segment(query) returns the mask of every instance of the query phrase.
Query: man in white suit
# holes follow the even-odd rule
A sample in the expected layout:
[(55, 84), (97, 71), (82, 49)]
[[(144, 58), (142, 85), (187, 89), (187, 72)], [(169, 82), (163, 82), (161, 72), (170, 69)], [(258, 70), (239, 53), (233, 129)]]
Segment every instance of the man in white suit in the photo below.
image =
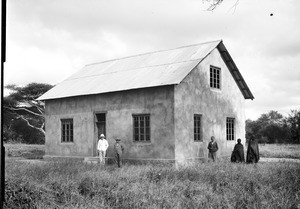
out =
[(105, 165), (105, 161), (106, 151), (109, 145), (108, 144), (107, 140), (105, 138), (104, 134), (102, 134), (101, 133), (100, 138), (98, 141), (98, 145), (97, 147), (99, 154), (100, 166), (101, 164)]

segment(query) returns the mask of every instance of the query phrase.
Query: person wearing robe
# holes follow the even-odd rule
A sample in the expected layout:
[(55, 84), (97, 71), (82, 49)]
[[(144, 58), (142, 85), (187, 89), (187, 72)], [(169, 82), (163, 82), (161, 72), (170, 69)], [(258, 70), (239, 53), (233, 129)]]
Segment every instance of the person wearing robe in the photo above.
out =
[(253, 138), (250, 138), (249, 142), (248, 143), (247, 155), (246, 160), (247, 163), (257, 163), (259, 160), (260, 159), (259, 154), (259, 150), (257, 141)]
[(244, 148), (242, 144), (241, 143), (241, 139), (238, 139), (237, 142), (238, 142), (235, 146), (232, 153), (231, 158), (231, 162), (245, 162), (244, 153)]
[(121, 167), (122, 163), (122, 154), (124, 150), (124, 146), (120, 143), (121, 139), (117, 138), (116, 137), (116, 142), (114, 146), (115, 155), (116, 161), (118, 165), (118, 167)]
[(216, 153), (218, 150), (218, 145), (216, 141), (215, 142), (215, 137), (213, 136), (212, 135), (211, 140), (208, 145), (208, 147), (207, 147), (209, 151), (208, 156), (210, 160), (211, 158), (214, 162), (216, 159)]

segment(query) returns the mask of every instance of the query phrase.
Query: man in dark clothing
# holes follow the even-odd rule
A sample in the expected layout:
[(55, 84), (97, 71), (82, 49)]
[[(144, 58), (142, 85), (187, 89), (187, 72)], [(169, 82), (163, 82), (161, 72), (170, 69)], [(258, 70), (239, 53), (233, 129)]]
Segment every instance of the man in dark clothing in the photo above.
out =
[(115, 146), (114, 144), (115, 157), (119, 168), (120, 166), (121, 168), (122, 162), (122, 154), (124, 150), (124, 148), (122, 144), (120, 143), (121, 139), (117, 138), (116, 141)]
[(242, 144), (241, 143), (241, 139), (238, 139), (237, 142), (238, 142), (235, 146), (231, 156), (231, 162), (245, 162), (244, 155), (244, 148)]
[(216, 140), (215, 142), (215, 138), (213, 135), (211, 138), (211, 142), (209, 142), (208, 147), (207, 147), (209, 151), (208, 156), (208, 157), (214, 161), (216, 160), (216, 153), (218, 149), (218, 146)]
[(247, 155), (246, 160), (247, 163), (257, 163), (259, 160), (260, 159), (259, 154), (258, 144), (256, 140), (253, 138), (251, 138), (248, 143)]

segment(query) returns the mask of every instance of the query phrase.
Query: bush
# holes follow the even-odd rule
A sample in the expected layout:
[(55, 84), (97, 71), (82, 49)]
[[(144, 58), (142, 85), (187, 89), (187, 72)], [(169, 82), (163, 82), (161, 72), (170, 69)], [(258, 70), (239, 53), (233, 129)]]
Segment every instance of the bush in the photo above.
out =
[(80, 183), (79, 182), (78, 190), (79, 194), (85, 197), (90, 197), (91, 199), (94, 195), (95, 197), (95, 191), (94, 184), (93, 180), (89, 177), (85, 177), (87, 178), (82, 179)]

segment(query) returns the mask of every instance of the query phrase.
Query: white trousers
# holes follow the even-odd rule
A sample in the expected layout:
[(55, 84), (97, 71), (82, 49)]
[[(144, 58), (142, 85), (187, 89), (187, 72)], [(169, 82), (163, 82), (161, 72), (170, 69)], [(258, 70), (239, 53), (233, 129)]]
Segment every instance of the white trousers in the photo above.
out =
[(100, 164), (106, 165), (105, 164), (105, 159), (106, 151), (101, 151), (103, 150), (99, 151), (99, 156)]

